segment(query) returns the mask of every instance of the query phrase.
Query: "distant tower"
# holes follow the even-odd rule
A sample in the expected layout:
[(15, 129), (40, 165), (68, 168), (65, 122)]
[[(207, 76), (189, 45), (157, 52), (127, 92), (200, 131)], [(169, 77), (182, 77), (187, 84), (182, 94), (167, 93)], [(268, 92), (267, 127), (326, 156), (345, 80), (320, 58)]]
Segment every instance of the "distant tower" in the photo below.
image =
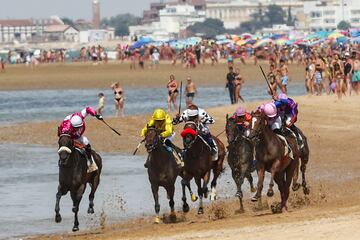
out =
[(92, 0), (93, 19), (93, 25), (95, 29), (100, 29), (100, 0)]

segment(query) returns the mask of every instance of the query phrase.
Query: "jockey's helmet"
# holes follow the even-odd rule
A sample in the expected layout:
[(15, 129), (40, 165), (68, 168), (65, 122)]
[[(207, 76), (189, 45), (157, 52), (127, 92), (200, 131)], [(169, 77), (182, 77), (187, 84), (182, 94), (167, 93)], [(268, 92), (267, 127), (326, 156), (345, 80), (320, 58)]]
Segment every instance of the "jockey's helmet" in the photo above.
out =
[(272, 102), (265, 104), (264, 109), (265, 110), (263, 110), (266, 115), (270, 118), (272, 118), (276, 116), (277, 114), (277, 109), (274, 103)]
[(242, 107), (241, 106), (237, 108), (234, 115), (238, 117), (243, 116), (246, 114), (246, 110)]
[(164, 110), (162, 109), (156, 109), (153, 114), (152, 118), (156, 121), (161, 121), (165, 120), (166, 116), (166, 114)]
[(70, 122), (72, 126), (72, 127), (77, 128), (82, 127), (83, 125), (83, 121), (81, 117), (77, 115), (75, 115), (71, 117)]

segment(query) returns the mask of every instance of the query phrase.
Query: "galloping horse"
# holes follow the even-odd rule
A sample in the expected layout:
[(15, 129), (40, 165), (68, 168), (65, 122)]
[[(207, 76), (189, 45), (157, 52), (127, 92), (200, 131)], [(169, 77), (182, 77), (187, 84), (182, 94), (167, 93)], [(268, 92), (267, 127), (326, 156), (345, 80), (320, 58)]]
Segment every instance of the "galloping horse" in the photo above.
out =
[(164, 187), (167, 192), (167, 194), (169, 201), (169, 205), (171, 209), (170, 217), (172, 221), (176, 221), (176, 215), (174, 209), (174, 201), (175, 183), (176, 179), (179, 174), (180, 170), (177, 166), (173, 153), (169, 151), (164, 147), (160, 137), (159, 132), (156, 128), (149, 127), (146, 133), (145, 138), (145, 146), (149, 155), (150, 161), (149, 159), (148, 175), (155, 203), (155, 213), (156, 211), (155, 223), (160, 223), (160, 218), (159, 216), (160, 208), (158, 192), (160, 186)]
[[(298, 180), (299, 166), (296, 170), (294, 174), (293, 182), (293, 186), (292, 187), (293, 191), (297, 191), (300, 187), (301, 186), (303, 187), (303, 191), (306, 196), (310, 193), (310, 189), (307, 185), (305, 173), (306, 173), (306, 166), (309, 160), (309, 156), (310, 152), (309, 147), (306, 136), (303, 133), (298, 127), (297, 130), (302, 139), (302, 144), (300, 147), (299, 145), (301, 165), (300, 168), (302, 175), (302, 181), (301, 185), (296, 181)], [(287, 128), (285, 128), (285, 134), (290, 135), (294, 135), (293, 131)]]
[(252, 201), (258, 201), (261, 206), (261, 196), (264, 180), (265, 170), (271, 173), (271, 179), (269, 189), (267, 194), (270, 198), (274, 193), (273, 191), (274, 179), (277, 184), (281, 195), (281, 199), (280, 210), (278, 207), (271, 209), (275, 212), (287, 210), (287, 202), (289, 195), (289, 190), (294, 173), (298, 166), (299, 162), (299, 153), (295, 137), (287, 137), (286, 139), (292, 151), (293, 158), (291, 159), (288, 152), (286, 155), (286, 150), (287, 151), (285, 142), (276, 134), (271, 130), (267, 123), (267, 117), (262, 111), (257, 111), (252, 114), (252, 131), (250, 135), (250, 139), (254, 139), (257, 163), (258, 183), (256, 195), (252, 199)]
[(91, 192), (89, 195), (89, 202), (88, 213), (90, 214), (94, 213), (94, 204), (93, 202), (96, 191), (100, 181), (100, 177), (102, 166), (102, 158), (94, 151), (92, 151), (92, 156), (98, 167), (98, 170), (91, 173), (87, 173), (87, 161), (86, 154), (76, 147), (75, 148), (76, 143), (71, 139), (70, 135), (62, 134), (59, 138), (58, 143), (59, 147), (58, 151), (59, 159), (59, 180), (58, 191), (56, 195), (55, 213), (56, 212), (55, 220), (58, 224), (62, 219), (60, 213), (60, 209), (59, 205), (61, 197), (69, 191), (73, 202), (74, 222), (73, 231), (78, 231), (79, 229), (78, 215), (79, 205), (86, 187), (86, 184), (89, 183), (91, 187)]
[[(186, 185), (183, 183), (188, 182), (194, 177), (198, 188), (198, 193), (200, 200), (198, 214), (204, 214), (202, 198), (204, 197), (207, 198), (208, 190), (207, 185), (209, 181), (210, 175), (211, 170), (213, 170), (213, 179), (211, 183), (211, 194), (210, 199), (215, 201), (216, 197), (216, 182), (218, 177), (223, 169), (223, 163), (225, 156), (225, 148), (222, 142), (217, 138), (213, 137), (217, 145), (218, 149), (218, 159), (215, 161), (212, 160), (211, 149), (205, 141), (197, 132), (197, 127), (196, 123), (192, 122), (187, 122), (184, 127), (184, 131), (182, 133), (184, 148), (184, 181), (182, 181), (183, 195), (183, 207), (187, 205), (186, 201), (186, 197), (184, 189)], [(201, 180), (203, 180), (203, 185), (201, 185)]]
[(253, 185), (253, 179), (251, 175), (252, 170), (253, 154), (253, 148), (252, 144), (249, 139), (246, 138), (240, 130), (237, 125), (233, 118), (228, 118), (228, 114), (226, 117), (226, 127), (225, 127), (227, 139), (229, 144), (228, 149), (228, 162), (230, 167), (232, 171), (232, 177), (236, 184), (237, 188), (236, 196), (239, 198), (240, 206), (240, 212), (244, 212), (243, 201), (243, 194), (241, 188), (245, 178), (246, 177), (250, 183), (251, 191), (255, 192), (256, 190)]

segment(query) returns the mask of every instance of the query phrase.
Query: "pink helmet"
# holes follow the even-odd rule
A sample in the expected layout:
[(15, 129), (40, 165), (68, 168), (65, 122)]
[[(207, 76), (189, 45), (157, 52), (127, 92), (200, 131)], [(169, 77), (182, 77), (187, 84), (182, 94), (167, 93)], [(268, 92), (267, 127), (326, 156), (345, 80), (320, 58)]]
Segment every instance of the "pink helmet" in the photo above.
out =
[(242, 107), (241, 106), (237, 108), (234, 115), (239, 116), (244, 116), (246, 114), (246, 110)]
[(275, 117), (277, 114), (277, 109), (274, 103), (272, 102), (268, 103), (266, 103), (263, 110), (266, 115), (271, 118)]
[(288, 96), (284, 93), (280, 93), (278, 96), (279, 99), (288, 99)]

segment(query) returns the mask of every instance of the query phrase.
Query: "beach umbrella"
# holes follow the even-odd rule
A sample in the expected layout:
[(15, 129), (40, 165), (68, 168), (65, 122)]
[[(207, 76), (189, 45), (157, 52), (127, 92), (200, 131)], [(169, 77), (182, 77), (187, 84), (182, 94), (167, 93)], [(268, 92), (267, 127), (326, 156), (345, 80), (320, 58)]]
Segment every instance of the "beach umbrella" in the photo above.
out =
[(249, 39), (251, 40), (247, 40), (246, 43), (247, 44), (251, 44), (252, 45), (256, 43), (258, 41), (254, 39)]
[(244, 39), (248, 39), (253, 38), (253, 35), (249, 33), (245, 33), (241, 34), (241, 37)]
[(238, 40), (235, 44), (239, 46), (245, 45), (247, 41), (245, 40)]
[(353, 44), (360, 44), (360, 35), (359, 37), (351, 38), (350, 42)]
[(328, 39), (336, 39), (341, 37), (345, 37), (344, 36), (342, 33), (338, 32), (334, 32), (328, 35)]
[(278, 45), (285, 45), (288, 40), (287, 38), (279, 38), (281, 39), (278, 39), (274, 42)]
[(265, 38), (260, 40), (255, 44), (254, 45), (255, 48), (271, 43), (273, 43), (275, 42), (271, 39), (269, 38)]
[(344, 44), (349, 42), (350, 40), (350, 38), (343, 36), (345, 37), (340, 37), (336, 39), (337, 43), (340, 44)]

